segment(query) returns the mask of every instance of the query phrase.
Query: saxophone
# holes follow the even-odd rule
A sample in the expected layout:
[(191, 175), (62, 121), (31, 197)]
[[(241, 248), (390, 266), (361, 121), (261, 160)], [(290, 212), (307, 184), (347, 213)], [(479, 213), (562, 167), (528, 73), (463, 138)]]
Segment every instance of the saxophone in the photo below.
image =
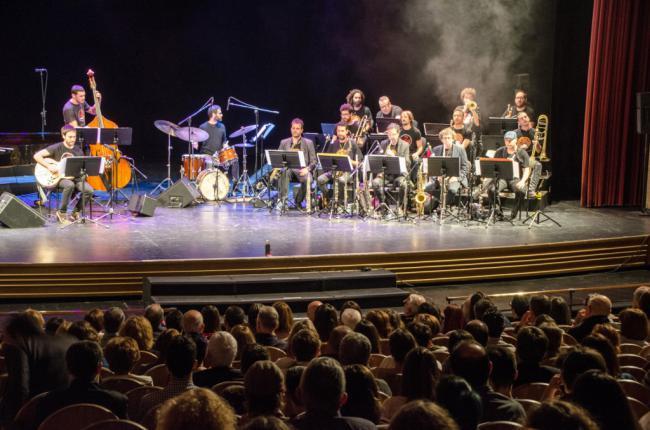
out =
[(417, 182), (417, 190), (414, 199), (416, 207), (417, 215), (421, 217), (424, 215), (424, 205), (426, 201), (426, 194), (424, 190), (424, 184), (425, 180), (424, 177), (423, 166), (420, 166), (420, 169), (418, 169)]

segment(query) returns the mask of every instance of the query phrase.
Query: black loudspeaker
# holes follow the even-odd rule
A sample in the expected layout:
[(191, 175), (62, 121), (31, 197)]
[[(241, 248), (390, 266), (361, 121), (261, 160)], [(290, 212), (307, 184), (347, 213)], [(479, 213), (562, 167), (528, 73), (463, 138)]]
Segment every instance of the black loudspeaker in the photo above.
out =
[(640, 92), (636, 94), (636, 98), (637, 122), (636, 120), (638, 134), (646, 134), (650, 133), (650, 92)]
[(128, 210), (137, 214), (137, 215), (148, 216), (150, 217), (154, 215), (155, 209), (157, 205), (157, 201), (154, 199), (146, 195), (137, 195), (133, 194), (129, 200), (128, 206)]
[(28, 206), (14, 195), (6, 192), (0, 196), (0, 222), (6, 226), (12, 228), (18, 228), (41, 227), (45, 226), (45, 220), (39, 213)]
[(186, 178), (184, 177), (158, 196), (158, 205), (176, 208), (182, 208), (191, 204), (200, 198), (200, 194), (195, 185)]

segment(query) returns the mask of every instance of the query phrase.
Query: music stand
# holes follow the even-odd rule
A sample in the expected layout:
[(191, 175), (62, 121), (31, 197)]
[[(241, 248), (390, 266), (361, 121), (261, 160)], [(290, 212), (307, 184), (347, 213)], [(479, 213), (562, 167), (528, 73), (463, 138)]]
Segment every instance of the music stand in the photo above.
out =
[[(445, 215), (448, 210), (446, 207), (447, 185), (447, 177), (460, 177), (460, 157), (451, 157), (443, 156), (441, 157), (433, 157), (427, 158), (427, 177), (442, 177), (440, 198), (442, 207), (438, 218), (439, 224), (444, 223)], [(449, 213), (450, 217), (457, 218), (450, 211)]]
[(385, 118), (377, 118), (375, 119), (376, 123), (376, 127), (377, 133), (385, 133), (387, 129), (390, 124), (395, 124), (401, 127), (401, 123), (400, 119), (396, 118), (387, 118), (383, 117)]
[[(515, 164), (511, 159), (493, 158), (480, 158), (479, 161), (480, 172), (476, 173), (486, 178), (492, 178), (494, 185), (493, 201), (491, 203), (491, 210), (486, 222), (486, 228), (488, 228), (491, 221), (496, 225), (496, 213), (498, 197), (498, 188), (499, 180), (502, 179), (508, 181), (514, 179), (516, 175), (515, 168)], [(512, 220), (508, 219), (509, 223), (514, 226)]]
[[(339, 206), (339, 187), (337, 175), (338, 172), (351, 173), (354, 169), (351, 160), (348, 155), (333, 154), (327, 153), (321, 153), (316, 155), (323, 170), (331, 172), (331, 177), (333, 181), (333, 195), (330, 207), (330, 219), (338, 212)], [(347, 199), (347, 193), (344, 189), (344, 202), (343, 212), (347, 213), (346, 205)]]
[[(90, 154), (90, 144), (96, 144), (101, 141), (101, 128), (86, 128), (76, 127), (77, 137), (77, 141), (85, 154)], [(92, 200), (104, 209), (108, 210), (110, 202), (104, 204), (93, 196)], [(107, 192), (109, 189), (109, 184), (100, 175), (100, 179), (106, 188)], [(93, 176), (92, 174), (87, 176)], [(91, 213), (92, 211), (92, 205), (91, 207)]]
[[(404, 157), (385, 155), (366, 155), (367, 170), (373, 174), (373, 175), (382, 173), (382, 190), (385, 189), (386, 178), (386, 174), (394, 175), (397, 176), (404, 175), (406, 180), (407, 169), (406, 168), (406, 161)], [(397, 215), (384, 201), (376, 208), (375, 212), (380, 208), (385, 208), (393, 217), (393, 219), (398, 219)]]
[(131, 146), (132, 142), (132, 128), (128, 127), (113, 128), (115, 129), (103, 128), (100, 129), (100, 138), (99, 142), (111, 152), (111, 161), (113, 168), (109, 179), (110, 185), (109, 203), (109, 208), (107, 213), (97, 219), (100, 220), (108, 215), (112, 220), (114, 213), (115, 192), (121, 193), (124, 198), (128, 200), (128, 197), (118, 189), (116, 189), (117, 185), (119, 182), (119, 170), (117, 154), (119, 150), (110, 146), (111, 145), (122, 146)]
[(485, 134), (496, 135), (503, 136), (505, 132), (518, 129), (517, 118), (490, 117), (489, 116), (487, 130)]
[[(272, 168), (277, 168), (281, 169), (280, 177), (278, 179), (278, 184), (279, 194), (285, 185), (284, 180), (287, 169), (301, 169), (307, 167), (303, 151), (287, 150), (265, 150), (266, 154), (267, 164), (271, 165)], [(286, 184), (287, 188), (287, 196), (284, 197), (281, 202), (281, 214), (285, 213), (287, 209), (287, 201), (289, 184)], [(273, 206), (269, 209), (272, 210)]]
[(335, 136), (336, 132), (336, 128), (337, 124), (335, 123), (321, 123), (321, 128), (322, 134), (326, 135), (327, 136)]
[[(80, 177), (81, 183), (85, 185), (86, 180), (88, 176), (96, 176), (103, 173), (105, 160), (103, 157), (89, 156), (82, 156), (78, 157), (70, 157), (62, 159), (59, 166), (60, 174), (65, 177)], [(86, 220), (109, 229), (109, 226), (101, 223), (86, 216), (85, 211), (85, 194), (82, 186), (82, 205), (80, 218), (70, 224), (60, 227), (64, 228), (74, 224), (80, 223), (85, 224)]]

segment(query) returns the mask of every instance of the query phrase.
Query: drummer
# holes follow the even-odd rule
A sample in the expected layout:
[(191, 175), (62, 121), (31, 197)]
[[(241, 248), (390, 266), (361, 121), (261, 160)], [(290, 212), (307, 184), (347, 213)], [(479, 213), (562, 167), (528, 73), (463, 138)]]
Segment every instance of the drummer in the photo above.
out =
[[(207, 155), (206, 162), (208, 168), (215, 164), (219, 164), (218, 157), (218, 153), (224, 149), (227, 145), (226, 136), (227, 138), (226, 128), (222, 121), (223, 117), (222, 108), (218, 105), (212, 105), (207, 112), (209, 120), (200, 125), (200, 128), (209, 134), (209, 138), (201, 143), (200, 154)], [(236, 180), (239, 176), (239, 164), (237, 158), (220, 167), (230, 170), (230, 178)], [(199, 146), (195, 142), (195, 150)]]

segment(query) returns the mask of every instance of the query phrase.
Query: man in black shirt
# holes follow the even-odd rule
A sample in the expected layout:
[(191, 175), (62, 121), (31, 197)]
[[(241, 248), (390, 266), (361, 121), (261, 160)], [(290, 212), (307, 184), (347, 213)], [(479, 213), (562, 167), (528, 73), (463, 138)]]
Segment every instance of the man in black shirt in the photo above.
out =
[[(218, 157), (218, 153), (227, 145), (227, 137), (226, 128), (223, 122), (223, 114), (220, 105), (212, 105), (207, 112), (209, 120), (198, 126), (209, 134), (209, 138), (201, 144), (200, 153), (206, 155), (208, 160), (208, 168), (212, 166), (212, 157)], [(233, 181), (239, 179), (239, 164), (238, 159), (230, 160), (226, 165), (220, 166), (230, 171), (230, 176)], [(199, 144), (194, 143), (196, 150)]]
[[(63, 115), (64, 123), (76, 127), (85, 127), (86, 123), (85, 116), (86, 111), (92, 115), (96, 115), (96, 106), (90, 106), (86, 101), (86, 96), (85, 89), (79, 85), (73, 85), (71, 89), (71, 99), (63, 106)], [(101, 95), (98, 91), (97, 94), (98, 99), (101, 100)]]
[(519, 166), (519, 177), (508, 181), (504, 179), (499, 179), (495, 189), (494, 180), (490, 179), (487, 185), (487, 189), (490, 202), (494, 201), (494, 192), (498, 194), (503, 190), (508, 189), (516, 193), (516, 201), (511, 216), (513, 219), (518, 212), (520, 202), (522, 201), (526, 193), (530, 171), (529, 165), (530, 161), (529, 157), (525, 150), (517, 148), (516, 132), (512, 131), (507, 131), (504, 136), (505, 146), (498, 148), (493, 158), (510, 159), (516, 161)]
[(402, 129), (398, 137), (409, 145), (409, 155), (412, 162), (412, 168), (410, 171), (410, 180), (416, 183), (417, 177), (417, 170), (421, 163), (421, 157), (424, 151), (424, 140), (421, 133), (416, 126), (413, 113), (410, 111), (406, 110), (401, 113), (400, 118)]
[[(336, 127), (336, 137), (327, 145), (326, 153), (333, 153), (343, 155), (348, 155), (354, 168), (363, 161), (363, 156), (357, 144), (350, 137), (350, 133), (347, 126), (342, 123), (338, 123)], [(339, 194), (338, 198), (341, 203), (344, 199), (345, 188), (351, 179), (351, 174), (347, 172), (338, 172), (338, 184)], [(327, 195), (327, 184), (332, 181), (332, 172), (328, 171), (317, 177), (317, 184), (323, 195)]]
[(371, 129), (373, 125), (373, 121), (372, 114), (369, 108), (365, 104), (365, 96), (363, 92), (359, 89), (352, 89), (348, 94), (346, 98), (347, 103), (351, 105), (351, 114), (356, 117), (360, 120), (363, 116), (367, 116), (368, 120), (368, 128)]
[[(517, 147), (523, 149), (531, 156), (533, 152), (533, 146), (535, 146), (534, 150), (535, 154), (539, 155), (541, 151), (541, 145), (537, 142), (535, 144), (535, 137), (536, 131), (533, 127), (527, 112), (522, 111), (517, 114), (518, 127), (515, 131), (517, 135)], [(542, 168), (542, 164), (538, 161), (531, 160), (531, 170), (532, 168), (528, 189), (528, 193), (534, 195), (541, 176)]]
[(394, 118), (399, 119), (403, 109), (397, 105), (393, 105), (390, 100), (387, 96), (380, 97), (378, 102), (380, 110), (376, 113), (376, 118)]
[[(59, 167), (58, 162), (63, 158), (69, 156), (84, 156), (83, 151), (81, 147), (76, 144), (76, 131), (73, 125), (65, 125), (61, 130), (63, 142), (51, 145), (37, 152), (33, 157), (35, 161), (49, 170), (52, 174), (57, 174)], [(62, 193), (59, 209), (56, 214), (58, 221), (63, 224), (68, 224), (67, 214), (68, 204), (75, 189), (83, 193), (84, 197), (79, 199), (72, 214), (73, 219), (78, 218), (84, 201), (88, 201), (92, 196), (94, 190), (87, 182), (83, 182), (78, 178), (69, 179), (65, 178), (59, 181), (57, 187)]]
[(535, 111), (532, 107), (528, 102), (527, 97), (527, 93), (523, 90), (519, 89), (515, 91), (514, 105), (510, 105), (506, 113), (505, 118), (516, 118), (519, 112), (524, 112), (527, 114), (534, 126)]

